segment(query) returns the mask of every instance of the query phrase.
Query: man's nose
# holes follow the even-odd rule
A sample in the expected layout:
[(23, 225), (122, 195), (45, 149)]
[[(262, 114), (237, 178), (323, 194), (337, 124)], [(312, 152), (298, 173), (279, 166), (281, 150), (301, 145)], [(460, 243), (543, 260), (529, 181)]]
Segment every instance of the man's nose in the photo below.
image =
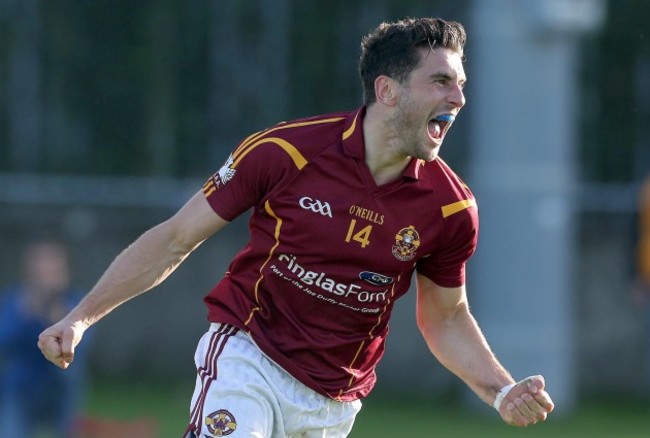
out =
[(460, 84), (456, 84), (456, 85), (452, 87), (448, 96), (448, 101), (454, 105), (455, 107), (460, 108), (465, 105), (465, 98), (463, 90)]

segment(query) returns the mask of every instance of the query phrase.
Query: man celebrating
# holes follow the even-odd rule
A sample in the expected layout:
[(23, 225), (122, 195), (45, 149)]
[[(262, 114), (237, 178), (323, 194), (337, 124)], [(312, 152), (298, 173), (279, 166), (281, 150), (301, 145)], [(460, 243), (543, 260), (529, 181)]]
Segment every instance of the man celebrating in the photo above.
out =
[(544, 420), (553, 407), (542, 376), (532, 376), (517, 383), (496, 359), (469, 310), (465, 287), (465, 264), (475, 249), (478, 233), (478, 213), (472, 192), (438, 155), (442, 142), (465, 102), (463, 90), (466, 80), (462, 62), (466, 36), (462, 24), (424, 17), (382, 24), (363, 39), (359, 69), (364, 91), (364, 105), (355, 111), (336, 113), (282, 123), (244, 139), (198, 193), (170, 219), (146, 232), (118, 256), (86, 298), (67, 316), (40, 335), (39, 346), (47, 359), (66, 369), (85, 330), (117, 306), (163, 281), (199, 244), (252, 207), (249, 243), (234, 258), (225, 276), (205, 298), (211, 328), (200, 341), (196, 353), (197, 380), (186, 437), (220, 436), (235, 433), (239, 436), (272, 437), (347, 436), (364, 399), (376, 383), (375, 367), (382, 356), (394, 301), (407, 292), (414, 273), (417, 287), (416, 321), (432, 354), (487, 403), (494, 406), (506, 423), (523, 427)]

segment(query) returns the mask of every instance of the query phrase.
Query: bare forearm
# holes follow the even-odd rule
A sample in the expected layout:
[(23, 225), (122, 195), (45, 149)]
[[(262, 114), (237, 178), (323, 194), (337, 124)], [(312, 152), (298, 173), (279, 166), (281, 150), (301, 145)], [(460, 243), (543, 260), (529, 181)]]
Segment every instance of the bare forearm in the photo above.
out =
[(490, 348), (478, 325), (468, 309), (464, 308), (455, 313), (452, 317), (434, 324), (422, 328), (423, 334), (430, 350), (443, 365), (460, 378), (483, 400), (491, 406), (498, 391), (504, 386), (515, 381), (496, 358)]
[(81, 321), (90, 326), (115, 308), (126, 301), (158, 285), (173, 272), (194, 248), (185, 246), (175, 243), (172, 233), (167, 225), (164, 223), (149, 230), (117, 256), (90, 292), (68, 316), (68, 318)]
[[(530, 376), (513, 385), (515, 381), (499, 362), (491, 350), (476, 321), (470, 312), (464, 285), (448, 288), (440, 286), (423, 275), (417, 275), (417, 296), (416, 315), (417, 323), (431, 351), (441, 363), (463, 380), (482, 400), (496, 408), (504, 421), (509, 424), (519, 426), (527, 426), (546, 419), (547, 414), (553, 410), (554, 404), (544, 389), (545, 383), (543, 376)], [(495, 403), (498, 394), (500, 400)]]

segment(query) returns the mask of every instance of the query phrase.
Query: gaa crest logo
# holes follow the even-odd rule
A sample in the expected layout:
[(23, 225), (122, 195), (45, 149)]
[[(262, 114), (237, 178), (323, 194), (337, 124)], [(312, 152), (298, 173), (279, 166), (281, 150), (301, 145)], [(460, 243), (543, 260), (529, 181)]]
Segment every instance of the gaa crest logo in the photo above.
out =
[(392, 253), (399, 261), (410, 261), (415, 257), (415, 253), (420, 244), (420, 236), (412, 225), (402, 229), (395, 236), (396, 241), (394, 246), (392, 248)]
[(208, 415), (205, 419), (205, 423), (209, 432), (218, 437), (230, 435), (235, 431), (237, 424), (234, 416), (228, 411), (224, 409), (220, 409)]
[(299, 199), (299, 204), (301, 208), (332, 218), (332, 213), (330, 204), (327, 202), (323, 202), (319, 200), (315, 200), (310, 197), (306, 196)]

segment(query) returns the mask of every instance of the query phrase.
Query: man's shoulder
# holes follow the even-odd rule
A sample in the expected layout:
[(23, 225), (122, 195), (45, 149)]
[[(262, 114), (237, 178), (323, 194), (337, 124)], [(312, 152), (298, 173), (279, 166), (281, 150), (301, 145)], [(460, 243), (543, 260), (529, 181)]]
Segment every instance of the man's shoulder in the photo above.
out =
[(233, 154), (233, 160), (237, 163), (237, 158), (255, 150), (257, 154), (252, 154), (258, 159), (262, 159), (268, 162), (274, 162), (288, 158), (295, 163), (296, 167), (300, 169), (313, 158), (330, 146), (338, 144), (342, 139), (346, 119), (351, 113), (340, 112), (295, 119), (279, 123), (264, 130), (251, 135), (240, 144)]
[[(340, 138), (344, 125), (346, 119), (350, 116), (350, 112), (336, 112), (301, 118), (281, 122), (263, 132), (264, 137), (278, 137), (286, 140), (299, 142), (302, 140), (307, 139), (313, 142), (323, 138), (327, 138), (331, 137), (333, 139)], [(324, 136), (326, 137), (316, 137), (316, 135)]]
[(433, 161), (424, 164), (425, 170), (424, 174), (442, 204), (449, 205), (460, 202), (475, 204), (475, 197), (468, 185), (463, 180), (440, 156)]
[(241, 141), (228, 158), (226, 162), (219, 172), (224, 174), (221, 179), (225, 177), (229, 180), (235, 172), (245, 164), (252, 166), (259, 172), (270, 169), (301, 170), (313, 159), (331, 146), (336, 145), (341, 141), (345, 122), (351, 113), (340, 112), (295, 119), (279, 123), (261, 131), (253, 133)]

